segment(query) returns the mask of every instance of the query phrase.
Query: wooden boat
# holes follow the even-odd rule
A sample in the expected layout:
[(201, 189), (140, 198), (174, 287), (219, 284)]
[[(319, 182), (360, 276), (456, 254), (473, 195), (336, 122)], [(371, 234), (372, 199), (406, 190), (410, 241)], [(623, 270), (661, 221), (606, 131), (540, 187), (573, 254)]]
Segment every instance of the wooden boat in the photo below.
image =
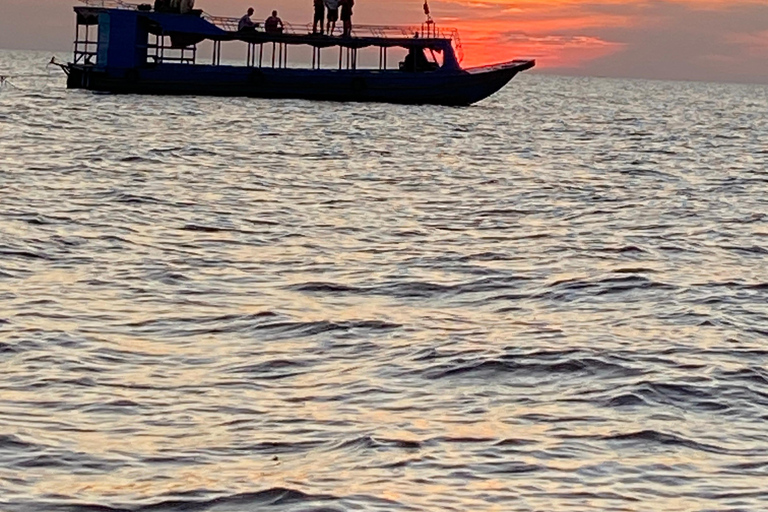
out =
[[(518, 73), (534, 66), (534, 60), (516, 60), (489, 66), (461, 69), (456, 50), (461, 48), (457, 31), (438, 29), (431, 20), (418, 27), (356, 26), (349, 38), (312, 33), (311, 27), (285, 25), (281, 32), (266, 32), (261, 29), (238, 31), (236, 18), (217, 18), (187, 7), (186, 12), (169, 12), (144, 5), (127, 4), (120, 0), (82, 0), (86, 5), (75, 7), (77, 26), (73, 62), (63, 66), (68, 75), (67, 87), (115, 93), (238, 96), (345, 101), (369, 101), (412, 104), (469, 105), (485, 98), (502, 88)], [(247, 46), (246, 63), (237, 66), (221, 64), (222, 42), (239, 41)], [(288, 50), (298, 44), (312, 49), (312, 66), (305, 68), (288, 67)], [(358, 51), (378, 48), (378, 68), (358, 68)], [(198, 60), (198, 45), (206, 41), (212, 49), (210, 61), (204, 64)], [(388, 52), (394, 48), (408, 54), (396, 67), (388, 64)], [(333, 68), (328, 67), (327, 52), (333, 52)]]

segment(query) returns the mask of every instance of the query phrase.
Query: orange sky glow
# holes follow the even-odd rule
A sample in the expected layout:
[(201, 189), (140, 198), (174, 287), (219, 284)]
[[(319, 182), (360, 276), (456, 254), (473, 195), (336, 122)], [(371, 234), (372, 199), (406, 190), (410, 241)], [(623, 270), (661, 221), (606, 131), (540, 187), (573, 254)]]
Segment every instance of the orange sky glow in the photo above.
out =
[[(601, 76), (768, 83), (768, 0), (430, 0), (432, 15), (439, 26), (457, 27), (461, 35), (465, 67), (522, 58), (536, 58), (538, 72)], [(0, 48), (70, 50), (73, 24), (72, 7), (78, 0), (2, 0), (3, 15), (0, 19)], [(312, 0), (197, 0), (196, 6), (216, 15), (240, 16), (249, 5), (255, 8), (257, 18), (265, 17), (275, 7), (285, 21), (302, 24), (311, 21)], [(356, 0), (353, 22), (359, 24), (418, 24), (423, 21), (422, 0)]]
[[(711, 40), (692, 61), (687, 54), (685, 66), (698, 63), (700, 69), (717, 60), (736, 75), (756, 74), (758, 82), (768, 82), (768, 2), (753, 0), (588, 0), (442, 0), (433, 2), (435, 13), (446, 12), (444, 16), (437, 15), (438, 21), (457, 26), (461, 30), (465, 56), (464, 64), (471, 65), (503, 60), (513, 56), (536, 57), (539, 69), (570, 70), (589, 69), (591, 64), (620, 59), (622, 54), (635, 54), (642, 45), (642, 34), (648, 34), (648, 52), (641, 52), (643, 60), (666, 60), (675, 54), (674, 43), (688, 35), (691, 42), (682, 41), (684, 47), (703, 37)], [(701, 17), (705, 22), (698, 31), (693, 23)], [(717, 79), (717, 69), (706, 69), (698, 72), (712, 71), (713, 79)], [(610, 68), (599, 74), (611, 75)], [(721, 38), (722, 45), (711, 44)], [(722, 26), (718, 27), (716, 21), (722, 19)], [(669, 78), (686, 78), (680, 75)]]

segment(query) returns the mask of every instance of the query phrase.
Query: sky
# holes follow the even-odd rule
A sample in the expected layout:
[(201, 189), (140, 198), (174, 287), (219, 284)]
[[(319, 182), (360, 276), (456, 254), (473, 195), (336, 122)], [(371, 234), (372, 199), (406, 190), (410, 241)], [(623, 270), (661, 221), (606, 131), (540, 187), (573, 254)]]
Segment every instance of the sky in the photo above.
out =
[[(536, 58), (538, 71), (557, 74), (723, 82), (768, 83), (768, 0), (431, 0), (430, 7), (434, 18), (440, 26), (453, 26), (460, 30), (464, 56), (463, 66), (469, 66), (523, 58)], [(71, 48), (74, 20), (71, 8), (78, 0), (0, 0), (0, 48), (66, 51)], [(216, 15), (241, 16), (249, 5), (256, 9), (256, 18), (266, 17), (273, 8), (279, 10), (282, 19), (302, 24), (311, 21), (313, 0), (197, 0), (196, 6)], [(424, 18), (421, 0), (356, 0), (353, 22), (363, 24), (419, 24)]]

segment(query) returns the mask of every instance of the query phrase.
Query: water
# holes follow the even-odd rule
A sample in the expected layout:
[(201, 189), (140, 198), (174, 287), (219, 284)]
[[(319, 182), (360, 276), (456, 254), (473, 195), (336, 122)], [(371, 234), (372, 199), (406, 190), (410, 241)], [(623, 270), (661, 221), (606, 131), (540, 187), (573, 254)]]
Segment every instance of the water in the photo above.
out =
[(18, 76), (0, 94), (0, 509), (10, 511), (395, 511), (638, 511), (765, 510), (768, 505), (768, 280), (765, 273), (768, 250), (768, 87), (521, 75), (499, 94), (471, 109), (237, 99), (112, 96), (65, 90), (61, 72), (44, 66), (50, 54), (0, 52), (0, 69)]

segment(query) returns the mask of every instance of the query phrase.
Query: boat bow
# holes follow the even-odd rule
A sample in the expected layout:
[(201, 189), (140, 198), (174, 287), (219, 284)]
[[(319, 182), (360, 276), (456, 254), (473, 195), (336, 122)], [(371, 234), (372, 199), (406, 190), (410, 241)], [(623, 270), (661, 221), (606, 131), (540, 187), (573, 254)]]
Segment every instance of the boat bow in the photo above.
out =
[(486, 73), (500, 71), (513, 71), (516, 73), (527, 70), (535, 66), (535, 60), (531, 59), (517, 59), (511, 61), (468, 68), (464, 69), (469, 73), (473, 74)]

